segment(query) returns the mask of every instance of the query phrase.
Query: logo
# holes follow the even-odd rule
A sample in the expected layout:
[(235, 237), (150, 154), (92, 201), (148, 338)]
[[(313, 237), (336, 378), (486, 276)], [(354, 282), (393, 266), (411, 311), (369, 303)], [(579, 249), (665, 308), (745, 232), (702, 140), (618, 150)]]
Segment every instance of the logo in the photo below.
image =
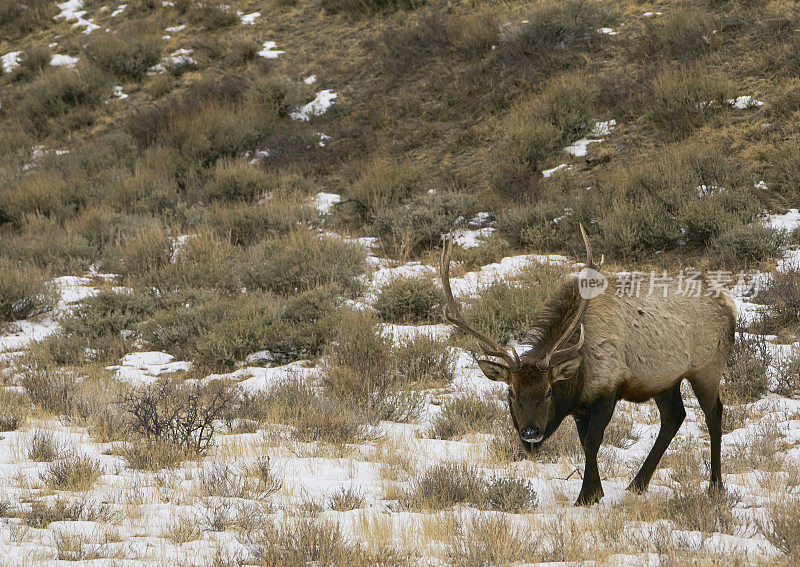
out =
[(604, 293), (608, 285), (608, 280), (599, 272), (590, 268), (584, 268), (578, 275), (578, 283), (580, 296), (585, 299), (591, 299)]

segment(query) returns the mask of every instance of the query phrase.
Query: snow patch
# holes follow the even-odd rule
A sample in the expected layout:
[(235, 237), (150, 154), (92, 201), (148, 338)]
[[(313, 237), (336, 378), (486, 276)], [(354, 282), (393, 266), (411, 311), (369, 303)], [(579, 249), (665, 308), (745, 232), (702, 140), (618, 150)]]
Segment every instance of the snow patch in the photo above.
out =
[(311, 76), (305, 78), (304, 81), (305, 84), (310, 85), (316, 82), (317, 78), (316, 75), (309, 75)]
[(135, 385), (148, 384), (156, 381), (158, 376), (167, 373), (183, 371), (188, 371), (192, 366), (192, 362), (180, 361), (173, 362), (173, 356), (167, 353), (155, 351), (126, 354), (121, 360), (119, 365), (109, 366), (105, 369), (113, 372), (116, 379)]
[(172, 33), (177, 33), (184, 30), (186, 27), (185, 23), (181, 25), (175, 26), (165, 28), (165, 31)]
[(496, 229), (492, 227), (485, 227), (487, 228), (475, 229), (471, 229), (455, 230), (453, 233), (453, 242), (457, 245), (465, 249), (477, 247), (483, 244), (485, 240), (489, 238)]
[(247, 25), (255, 25), (255, 20), (261, 16), (260, 12), (255, 12), (248, 14), (242, 14), (241, 12), (239, 13), (242, 24)]
[(120, 4), (109, 16), (113, 18), (123, 13), (127, 7), (127, 4)]
[(268, 41), (263, 43), (263, 49), (257, 53), (260, 56), (269, 59), (275, 59), (281, 54), (285, 53), (286, 51), (276, 50), (276, 42), (272, 41)]
[(70, 56), (65, 54), (56, 54), (51, 58), (50, 65), (56, 67), (62, 67), (73, 68), (79, 62), (79, 58)]
[(341, 202), (341, 195), (321, 192), (314, 197), (313, 203), (315, 208), (321, 213), (326, 214), (330, 214), (336, 204)]
[(330, 90), (322, 90), (317, 93), (315, 99), (302, 107), (295, 112), (290, 113), (290, 117), (295, 120), (309, 121), (312, 116), (318, 116), (325, 113), (332, 105), (338, 95)]
[(67, 22), (74, 21), (72, 28), (79, 27), (84, 28), (82, 34), (89, 34), (100, 27), (94, 23), (93, 19), (83, 19), (87, 12), (83, 9), (83, 0), (69, 0), (66, 2), (56, 4), (61, 12), (54, 17), (54, 20), (63, 19)]
[(599, 33), (612, 36), (617, 35), (617, 32), (612, 28), (605, 27), (595, 30)]
[(616, 120), (612, 120), (596, 122), (587, 137), (581, 138), (565, 148), (564, 151), (578, 157), (582, 157), (586, 156), (588, 146), (592, 143), (598, 143), (605, 140), (601, 137), (609, 134), (616, 127)]
[(7, 53), (0, 58), (2, 62), (3, 72), (7, 74), (19, 67), (21, 60), (22, 51), (16, 51)]
[(127, 99), (129, 95), (123, 92), (123, 87), (119, 85), (113, 87), (113, 96), (121, 100)]
[(553, 168), (541, 171), (544, 178), (549, 178), (555, 173), (562, 170), (569, 170), (573, 168), (567, 164), (561, 164)]

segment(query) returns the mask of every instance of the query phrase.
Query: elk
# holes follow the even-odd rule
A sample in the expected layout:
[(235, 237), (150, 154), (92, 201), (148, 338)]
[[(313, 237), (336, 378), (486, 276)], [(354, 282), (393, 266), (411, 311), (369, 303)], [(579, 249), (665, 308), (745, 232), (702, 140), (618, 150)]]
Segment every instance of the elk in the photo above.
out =
[[(569, 414), (574, 420), (586, 459), (583, 483), (575, 505), (593, 505), (604, 496), (596, 458), (606, 429), (619, 399), (639, 403), (654, 399), (660, 413), (660, 429), (652, 449), (627, 490), (644, 493), (659, 462), (686, 416), (680, 390), (683, 379), (689, 382), (702, 408), (710, 435), (711, 453), (710, 492), (723, 491), (721, 471), (721, 422), (723, 409), (718, 390), (735, 335), (737, 310), (728, 293), (690, 295), (677, 293), (674, 285), (667, 284), (663, 293), (631, 296), (608, 292), (586, 299), (580, 292), (581, 278), (574, 275), (564, 279), (542, 307), (531, 330), (533, 347), (520, 356), (466, 323), (451, 291), (449, 271), (452, 238), (443, 243), (440, 271), (445, 296), (445, 319), (477, 339), (486, 358), (477, 363), (488, 379), (507, 383), (509, 411), (523, 446), (529, 454), (552, 434)], [(594, 262), (586, 231), (579, 226), (586, 252), (586, 267), (599, 271), (601, 263)]]

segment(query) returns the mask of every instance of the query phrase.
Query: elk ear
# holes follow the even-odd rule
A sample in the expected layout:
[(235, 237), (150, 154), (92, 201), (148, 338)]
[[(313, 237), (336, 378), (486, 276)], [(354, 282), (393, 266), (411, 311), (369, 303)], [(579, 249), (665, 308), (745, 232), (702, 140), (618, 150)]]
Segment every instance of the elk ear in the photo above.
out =
[(575, 358), (570, 359), (560, 363), (551, 370), (551, 382), (556, 382), (573, 377), (581, 365), (582, 360), (579, 356)]
[(510, 375), (509, 369), (506, 365), (488, 360), (478, 360), (478, 365), (486, 377), (493, 381), (508, 382)]

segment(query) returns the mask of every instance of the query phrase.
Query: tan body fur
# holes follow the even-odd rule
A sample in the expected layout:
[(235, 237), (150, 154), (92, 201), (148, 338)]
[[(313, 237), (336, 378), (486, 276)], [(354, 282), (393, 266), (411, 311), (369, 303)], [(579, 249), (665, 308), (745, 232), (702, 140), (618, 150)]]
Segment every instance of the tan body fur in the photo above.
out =
[(614, 289), (612, 281), (607, 292), (589, 301), (583, 319), (586, 337), (580, 352), (584, 365), (584, 391), (580, 401), (583, 405), (611, 391), (618, 391), (622, 399), (638, 402), (647, 400), (671, 388), (682, 379), (688, 379), (698, 388), (717, 390), (733, 341), (737, 315), (735, 304), (725, 291), (717, 297), (703, 295), (699, 297), (678, 295), (675, 289), (669, 289), (666, 298), (660, 289), (649, 296), (643, 289), (639, 297), (619, 297), (610, 291)]

